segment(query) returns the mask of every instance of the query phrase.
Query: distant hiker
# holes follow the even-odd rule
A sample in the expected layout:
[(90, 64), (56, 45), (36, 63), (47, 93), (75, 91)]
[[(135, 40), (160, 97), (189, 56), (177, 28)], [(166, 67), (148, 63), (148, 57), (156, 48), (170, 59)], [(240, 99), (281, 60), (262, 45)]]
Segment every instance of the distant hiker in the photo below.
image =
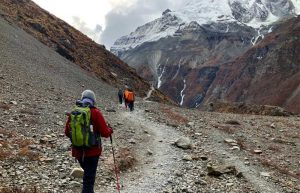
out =
[(113, 132), (111, 128), (107, 126), (106, 122), (102, 114), (99, 109), (95, 107), (95, 103), (96, 99), (94, 92), (90, 90), (85, 90), (82, 94), (81, 100), (78, 100), (74, 109), (69, 115), (66, 123), (65, 130), (65, 135), (71, 139), (72, 145), (72, 156), (76, 158), (79, 162), (81, 167), (84, 171), (83, 180), (83, 184), (82, 193), (94, 193), (94, 186), (95, 180), (99, 157), (102, 151), (101, 142), (101, 137), (110, 137)]
[(210, 112), (214, 111), (214, 105), (211, 101), (209, 104), (208, 111)]
[(123, 92), (120, 88), (118, 92), (119, 103), (122, 104), (123, 100)]
[(128, 106), (131, 112), (132, 111), (134, 110), (134, 108), (135, 95), (132, 89), (129, 89), (128, 91), (127, 98)]
[(123, 95), (125, 106), (126, 110), (128, 106), (128, 99), (127, 101), (128, 96), (128, 93), (129, 91), (127, 86), (125, 86), (125, 89)]

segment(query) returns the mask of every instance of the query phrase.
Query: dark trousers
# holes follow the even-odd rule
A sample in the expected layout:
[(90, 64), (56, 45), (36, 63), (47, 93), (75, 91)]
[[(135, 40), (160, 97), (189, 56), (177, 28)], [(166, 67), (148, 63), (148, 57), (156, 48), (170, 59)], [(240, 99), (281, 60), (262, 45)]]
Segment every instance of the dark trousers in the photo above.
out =
[(122, 95), (118, 95), (119, 99), (119, 103), (122, 104), (123, 100), (123, 96)]
[(80, 164), (80, 165), (84, 171), (82, 193), (94, 193), (94, 186), (96, 174), (98, 164), (99, 156), (95, 156), (97, 157), (85, 157), (83, 161), (80, 159), (78, 160)]
[(125, 106), (126, 110), (128, 105), (128, 100), (126, 99), (124, 99)]
[(132, 111), (134, 110), (134, 101), (130, 101), (132, 102), (128, 102), (128, 106), (131, 112)]

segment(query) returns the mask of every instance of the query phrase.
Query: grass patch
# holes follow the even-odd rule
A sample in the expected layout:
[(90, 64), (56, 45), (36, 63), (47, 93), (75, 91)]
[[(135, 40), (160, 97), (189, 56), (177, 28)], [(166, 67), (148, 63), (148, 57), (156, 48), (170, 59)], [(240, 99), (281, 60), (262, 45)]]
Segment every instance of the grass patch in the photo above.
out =
[(119, 149), (119, 150), (117, 154), (118, 163), (118, 167), (120, 171), (126, 171), (134, 166), (136, 162), (135, 156), (133, 154), (128, 148), (123, 148)]
[(0, 150), (0, 160), (3, 160), (9, 157), (11, 153), (9, 151), (5, 150), (2, 148)]
[(22, 109), (21, 108), (20, 113), (24, 114), (33, 115), (38, 115), (40, 114), (32, 109), (25, 108), (27, 109)]
[[(35, 161), (38, 159), (39, 155), (38, 153), (29, 149), (28, 146), (34, 144), (33, 140), (28, 139), (12, 138), (8, 139), (10, 140), (0, 141), (1, 146), (0, 151), (0, 160), (9, 160), (14, 161), (23, 160), (25, 159), (31, 161)], [(12, 151), (18, 152), (14, 154), (13, 154)]]
[(278, 145), (272, 144), (268, 146), (268, 149), (273, 151), (276, 152), (281, 152), (281, 149)]
[(26, 147), (21, 148), (18, 154), (19, 158), (24, 157), (22, 158), (26, 158), (26, 156), (29, 160), (34, 161), (38, 160), (39, 156), (40, 155), (36, 152), (29, 150), (29, 149), (26, 145)]
[(0, 104), (0, 109), (9, 110), (11, 106), (12, 105), (1, 103)]
[(214, 125), (215, 128), (221, 131), (226, 133), (231, 134), (235, 133), (235, 128), (231, 127), (233, 126), (223, 125)]
[(183, 116), (178, 113), (172, 111), (171, 109), (167, 108), (161, 108), (161, 110), (164, 114), (165, 112), (166, 117), (171, 120), (174, 121), (179, 124), (184, 124), (188, 123), (188, 119), (187, 118)]
[(245, 150), (247, 150), (247, 146), (244, 140), (242, 139), (237, 139), (237, 141), (236, 139), (237, 143), (240, 148), (240, 149)]
[(226, 124), (235, 125), (241, 125), (238, 121), (234, 120), (229, 120), (225, 122)]
[(23, 188), (17, 187), (7, 187), (1, 188), (0, 186), (0, 192), (3, 193), (40, 193), (40, 191), (38, 191), (38, 190), (35, 186), (30, 188), (28, 187)]
[(294, 171), (294, 172), (289, 170), (288, 168), (289, 167), (282, 164), (279, 164), (274, 161), (270, 159), (265, 158), (261, 158), (259, 159), (263, 166), (264, 166), (277, 170), (279, 173), (284, 174), (288, 176), (290, 176), (297, 179), (300, 179), (300, 171)]
[(35, 125), (39, 123), (37, 118), (33, 117), (26, 117), (22, 119), (22, 123), (23, 122), (30, 125)]

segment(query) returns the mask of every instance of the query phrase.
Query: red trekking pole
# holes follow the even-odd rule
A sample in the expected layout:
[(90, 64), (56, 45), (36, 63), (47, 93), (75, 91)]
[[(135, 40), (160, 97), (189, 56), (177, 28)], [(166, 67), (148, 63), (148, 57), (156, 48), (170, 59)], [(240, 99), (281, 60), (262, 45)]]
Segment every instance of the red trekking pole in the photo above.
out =
[(113, 143), (113, 140), (111, 135), (110, 134), (110, 139), (112, 147), (113, 156), (114, 164), (114, 168), (116, 177), (117, 187), (118, 193), (120, 193), (120, 188), (118, 175), (118, 171), (116, 163), (115, 154)]

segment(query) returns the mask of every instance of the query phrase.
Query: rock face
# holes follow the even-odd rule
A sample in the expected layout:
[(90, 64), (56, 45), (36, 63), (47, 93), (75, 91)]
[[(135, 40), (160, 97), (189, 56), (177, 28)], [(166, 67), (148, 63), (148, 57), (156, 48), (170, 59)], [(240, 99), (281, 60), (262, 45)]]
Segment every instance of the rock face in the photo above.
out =
[(210, 24), (201, 26), (193, 22), (185, 28), (181, 30), (176, 37), (168, 37), (154, 43), (146, 43), (141, 46), (126, 52), (121, 56), (126, 62), (133, 65), (143, 78), (149, 81), (153, 81), (158, 88), (167, 94), (181, 105), (191, 107), (198, 106), (202, 102), (209, 87), (215, 78), (220, 65), (231, 60), (234, 57), (232, 53), (239, 55), (246, 51), (251, 46), (251, 39), (256, 32), (251, 27), (241, 27), (235, 23), (230, 24), (232, 31), (225, 33), (219, 30), (226, 30), (226, 25)]
[(300, 29), (300, 16), (291, 19), (284, 23), (279, 25), (274, 31), (264, 38), (261, 42), (250, 49), (244, 54), (233, 62), (221, 66), (214, 81), (207, 92), (206, 102), (215, 99), (220, 99), (228, 101), (241, 101), (259, 104), (269, 104), (281, 106), (293, 112), (300, 112), (300, 91), (299, 87), (300, 83), (300, 68), (299, 63), (300, 59), (299, 52), (300, 54), (299, 45), (300, 41), (299, 37)]
[[(236, 67), (233, 64), (231, 69), (226, 68), (221, 75), (219, 71), (236, 59), (242, 58), (249, 49), (255, 49), (259, 44), (262, 39), (277, 28), (273, 23), (279, 19), (286, 18), (294, 15), (299, 12), (300, 5), (298, 1), (289, 1), (285, 0), (279, 1), (232, 1), (210, 1), (209, 3), (200, 1), (192, 1), (180, 10), (176, 11), (166, 10), (161, 17), (138, 28), (129, 35), (121, 37), (110, 50), (137, 70), (138, 74), (150, 81), (158, 88), (182, 106), (191, 107), (203, 106), (214, 93), (208, 91), (212, 90), (215, 81), (229, 76), (230, 70), (237, 71)], [(289, 108), (288, 106), (283, 103), (277, 103), (272, 100), (268, 101), (253, 97), (249, 101), (240, 96), (230, 101), (239, 102), (247, 102), (261, 104), (278, 105)], [(223, 87), (218, 90), (222, 95), (213, 98), (226, 99), (227, 87)], [(277, 81), (282, 83), (284, 75), (277, 75)], [(266, 49), (260, 49), (260, 54), (270, 54)], [(257, 60), (248, 61), (256, 67)], [(294, 86), (289, 92), (289, 94), (293, 93)], [(281, 58), (287, 57), (282, 54)], [(282, 98), (285, 96), (280, 96), (277, 98)], [(256, 71), (260, 74), (264, 73)]]
[(294, 12), (295, 8), (294, 3), (298, 6), (297, 4), (300, 4), (296, 1), (286, 0), (280, 0), (276, 1), (268, 0), (261, 1), (261, 0), (256, 1), (240, 0), (230, 0), (229, 3), (232, 11), (232, 15), (239, 21), (247, 23), (252, 21), (254, 20), (261, 21), (265, 21), (272, 15), (276, 17), (284, 17)]

